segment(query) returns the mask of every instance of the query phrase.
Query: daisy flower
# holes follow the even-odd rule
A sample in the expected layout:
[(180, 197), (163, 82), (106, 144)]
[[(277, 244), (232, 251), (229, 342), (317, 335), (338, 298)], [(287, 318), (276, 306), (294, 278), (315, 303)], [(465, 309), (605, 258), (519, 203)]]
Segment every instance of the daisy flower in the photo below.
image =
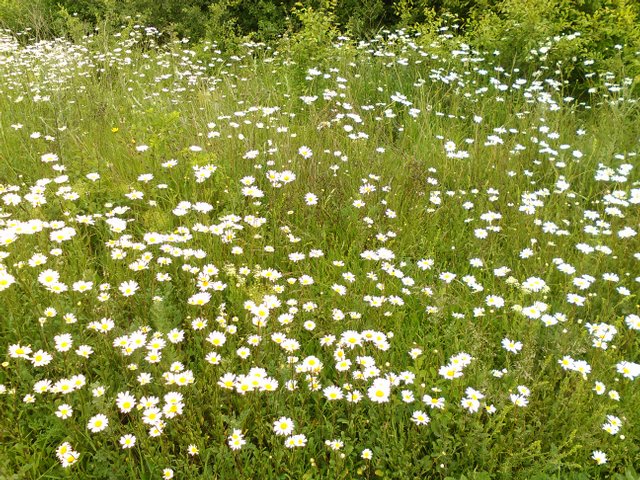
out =
[(281, 417), (273, 423), (273, 427), (274, 433), (279, 436), (286, 436), (292, 433), (294, 428), (294, 424), (293, 420), (287, 417)]
[(109, 423), (108, 418), (103, 414), (98, 414), (92, 417), (91, 417), (86, 427), (93, 433), (101, 432), (107, 428)]

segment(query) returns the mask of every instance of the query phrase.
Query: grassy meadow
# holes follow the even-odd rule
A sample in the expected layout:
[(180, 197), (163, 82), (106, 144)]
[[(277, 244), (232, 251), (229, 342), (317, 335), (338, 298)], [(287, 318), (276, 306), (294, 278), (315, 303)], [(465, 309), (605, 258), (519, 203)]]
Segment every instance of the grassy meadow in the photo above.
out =
[(342, 37), (324, 48), (246, 43), (236, 53), (222, 54), (215, 44), (165, 40), (157, 30), (134, 25), (77, 40), (27, 41), (6, 30), (0, 39), (0, 479), (492, 479), (635, 479), (640, 471), (640, 322), (638, 303), (640, 260), (639, 106), (631, 91), (637, 80), (599, 68), (598, 60), (581, 60), (589, 85), (576, 93), (544, 56), (579, 36), (556, 37), (532, 53), (544, 68), (523, 73), (502, 63), (500, 52), (475, 51), (445, 27), (429, 36), (398, 30), (362, 42)]

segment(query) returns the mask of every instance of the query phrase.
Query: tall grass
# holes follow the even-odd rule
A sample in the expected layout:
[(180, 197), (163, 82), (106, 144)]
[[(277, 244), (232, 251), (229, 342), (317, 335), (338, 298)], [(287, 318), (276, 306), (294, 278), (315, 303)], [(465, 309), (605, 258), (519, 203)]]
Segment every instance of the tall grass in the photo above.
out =
[[(20, 46), (8, 31), (0, 42), (0, 214), (0, 346), (7, 354), (0, 370), (0, 474), (4, 478), (332, 478), (635, 478), (640, 458), (638, 427), (638, 225), (638, 104), (630, 92), (632, 80), (599, 70), (598, 62), (584, 66), (592, 72), (589, 99), (574, 100), (552, 68), (528, 76), (500, 67), (501, 56), (472, 50), (446, 31), (429, 38), (400, 31), (362, 43), (342, 38), (312, 59), (295, 43), (279, 50), (256, 43), (244, 44), (238, 56), (221, 56), (214, 45), (171, 42), (157, 46), (158, 31), (137, 27), (88, 37), (75, 44), (60, 40)], [(294, 429), (282, 437), (274, 425), (284, 416)], [(109, 427), (94, 433), (96, 415), (106, 415)], [(63, 403), (74, 409), (69, 419), (55, 414)], [(227, 342), (216, 348), (211, 332), (223, 332)], [(135, 435), (134, 447), (122, 449), (121, 437)], [(155, 396), (162, 419), (150, 421)], [(134, 409), (122, 405), (125, 391), (133, 396)], [(38, 350), (53, 356), (39, 366)], [(67, 441), (72, 457), (57, 450)], [(219, 380), (235, 374), (227, 389)], [(444, 401), (438, 409), (426, 396)], [(76, 382), (63, 394), (65, 379)]]

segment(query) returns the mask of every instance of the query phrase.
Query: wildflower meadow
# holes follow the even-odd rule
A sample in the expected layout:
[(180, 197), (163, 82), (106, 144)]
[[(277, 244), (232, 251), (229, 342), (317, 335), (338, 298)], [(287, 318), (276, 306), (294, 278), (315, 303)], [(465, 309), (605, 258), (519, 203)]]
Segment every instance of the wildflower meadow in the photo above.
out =
[[(384, 31), (366, 40), (340, 35), (305, 55), (299, 44), (244, 42), (231, 52), (213, 42), (171, 38), (155, 28), (131, 22), (121, 28), (101, 30), (74, 40), (61, 38), (34, 40), (5, 29), (0, 37), (0, 479), (544, 479), (639, 478), (640, 466), (640, 241), (640, 113), (636, 78), (602, 68), (598, 58), (576, 58), (587, 83), (573, 92), (551, 54), (581, 41), (580, 31), (549, 38), (532, 49), (537, 68), (528, 71), (502, 63), (501, 52), (478, 49), (456, 34), (456, 26), (443, 24), (429, 33), (406, 29)], [(614, 45), (611, 56), (629, 54), (623, 45)]]

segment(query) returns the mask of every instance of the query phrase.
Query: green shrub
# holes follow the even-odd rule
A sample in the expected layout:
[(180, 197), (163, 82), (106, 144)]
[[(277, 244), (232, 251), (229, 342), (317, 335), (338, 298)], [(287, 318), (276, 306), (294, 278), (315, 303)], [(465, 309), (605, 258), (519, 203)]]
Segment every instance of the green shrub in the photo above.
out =
[(584, 67), (596, 62), (601, 71), (613, 71), (633, 76), (639, 73), (637, 52), (640, 48), (640, 15), (637, 6), (623, 0), (604, 6), (596, 1), (575, 2), (571, 0), (504, 0), (487, 9), (474, 8), (466, 33), (468, 40), (475, 46), (487, 52), (500, 51), (504, 68), (519, 68), (522, 74), (542, 73), (551, 64), (560, 72), (563, 79), (578, 93), (587, 89), (591, 83)]
[(294, 62), (304, 67), (308, 64), (316, 64), (321, 63), (331, 55), (331, 46), (339, 34), (336, 24), (335, 6), (337, 0), (326, 0), (323, 6), (317, 9), (297, 2), (292, 11), (294, 17), (300, 25), (294, 29), (290, 27), (289, 35), (285, 37), (284, 44)]
[(611, 72), (636, 78), (640, 73), (640, 4), (634, 0), (307, 0), (191, 0), (182, 2), (165, 0), (0, 0), (0, 26), (15, 31), (25, 31), (24, 37), (49, 38), (61, 35), (76, 40), (89, 33), (96, 24), (102, 28), (118, 28), (129, 22), (152, 26), (165, 33), (164, 39), (189, 37), (193, 44), (205, 40), (213, 42), (223, 51), (233, 50), (246, 39), (280, 45), (298, 63), (321, 61), (327, 57), (327, 47), (342, 34), (359, 39), (372, 37), (384, 29), (406, 28), (422, 33), (424, 42), (430, 42), (443, 24), (458, 25), (452, 31), (473, 47), (489, 54), (499, 50), (501, 66), (510, 71), (517, 69), (523, 75), (544, 75), (550, 70), (557, 71), (571, 95), (587, 94), (592, 85), (592, 63), (599, 72)]
[(20, 0), (0, 0), (0, 27), (16, 32), (25, 32), (32, 36), (41, 37), (51, 36), (51, 32), (48, 26), (51, 17), (53, 13), (47, 0), (34, 0), (31, 2), (24, 2)]

